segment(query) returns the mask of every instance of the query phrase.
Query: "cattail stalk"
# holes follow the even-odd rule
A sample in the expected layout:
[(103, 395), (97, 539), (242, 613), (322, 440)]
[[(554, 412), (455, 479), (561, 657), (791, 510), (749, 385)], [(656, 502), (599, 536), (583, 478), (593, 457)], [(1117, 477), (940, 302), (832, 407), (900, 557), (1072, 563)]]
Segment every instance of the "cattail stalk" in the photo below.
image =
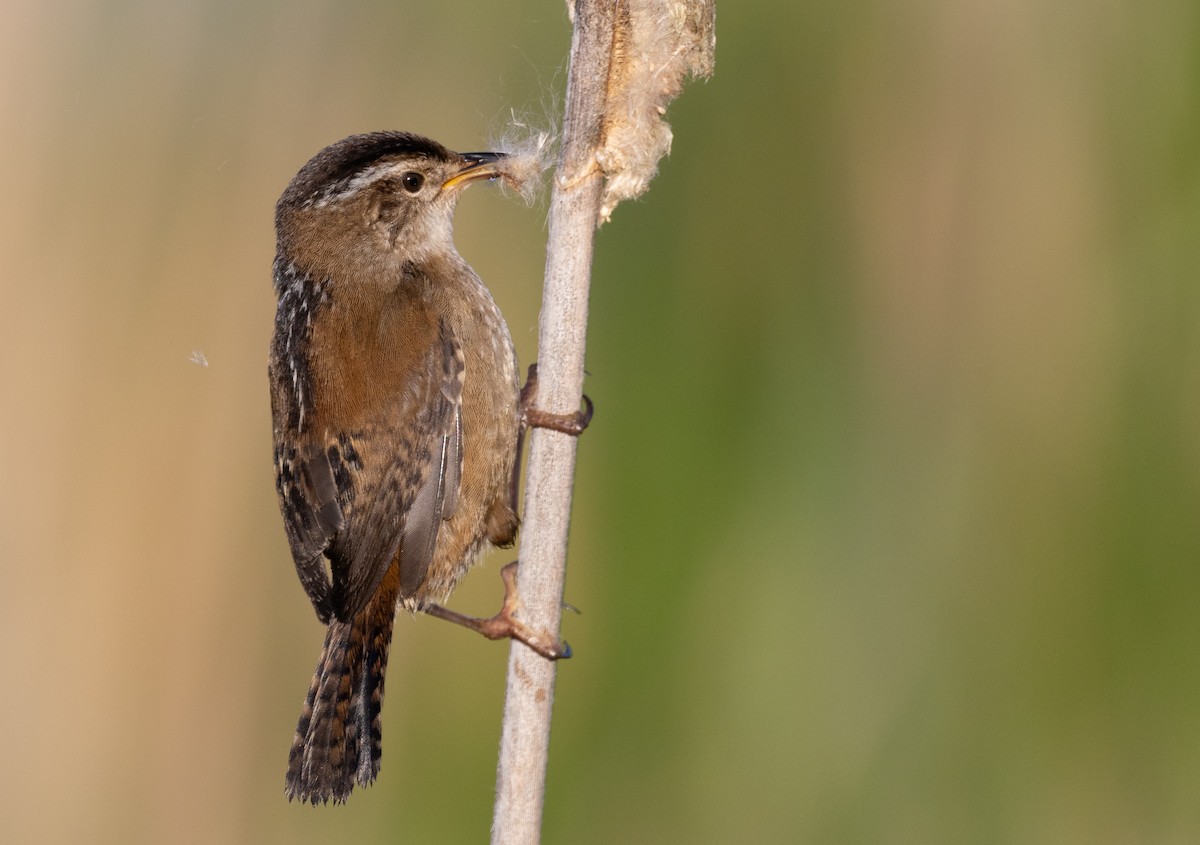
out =
[[(545, 281), (539, 331), (539, 383), (537, 407), (552, 413), (572, 413), (581, 406), (588, 300), (594, 234), (598, 223), (608, 218), (619, 201), (644, 193), (662, 155), (670, 150), (671, 132), (661, 116), (687, 76), (711, 74), (713, 43), (713, 0), (574, 0), (573, 29), (561, 150), (551, 194)], [(515, 640), (510, 653), (492, 833), (492, 843), (529, 845), (539, 842), (556, 666)], [(531, 432), (518, 577), (524, 619), (535, 628), (559, 631), (577, 438), (536, 428)]]

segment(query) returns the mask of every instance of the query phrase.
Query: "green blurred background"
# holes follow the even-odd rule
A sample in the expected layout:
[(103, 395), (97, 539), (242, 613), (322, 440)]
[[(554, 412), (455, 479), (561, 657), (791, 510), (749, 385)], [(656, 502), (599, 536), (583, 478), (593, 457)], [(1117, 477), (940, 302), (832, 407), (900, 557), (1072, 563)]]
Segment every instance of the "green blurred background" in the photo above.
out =
[[(721, 3), (715, 79), (690, 86), (671, 110), (675, 147), (645, 199), (620, 208), (598, 238), (587, 366), (598, 418), (581, 443), (567, 598), (585, 612), (564, 621), (577, 657), (560, 669), (544, 832), (546, 842), (1179, 843), (1200, 841), (1200, 11), (1193, 1), (918, 0), (841, 2)], [(0, 25), (0, 203), (3, 587), (0, 591), (0, 717), (7, 728), (0, 777), (0, 839), (6, 842), (481, 842), (488, 832), (507, 649), (427, 618), (399, 618), (384, 715), (386, 749), (381, 780), (338, 809), (288, 805), (281, 789), (287, 749), (323, 634), (293, 574), (274, 498), (265, 363), (272, 316), (273, 201), (300, 165), (321, 146), (353, 132), (390, 127), (423, 132), (461, 150), (485, 147), (516, 113), (542, 121), (561, 104), (569, 28), (562, 2), (9, 2)], [(478, 187), (460, 205), (457, 242), (504, 308), (524, 362), (535, 359), (545, 211)], [(466, 581), (453, 606), (484, 614), (498, 606), (500, 553)]]

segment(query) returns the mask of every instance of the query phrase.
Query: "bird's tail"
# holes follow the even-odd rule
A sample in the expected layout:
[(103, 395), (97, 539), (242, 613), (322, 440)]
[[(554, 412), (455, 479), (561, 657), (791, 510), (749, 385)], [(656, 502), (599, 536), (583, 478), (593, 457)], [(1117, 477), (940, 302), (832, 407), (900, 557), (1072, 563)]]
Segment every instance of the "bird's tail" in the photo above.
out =
[(351, 622), (331, 621), (290, 750), (286, 784), (287, 798), (317, 804), (345, 802), (356, 782), (364, 787), (373, 782), (380, 768), (381, 732), (380, 716), (387, 660), (395, 613), (396, 591), (391, 582), (398, 580), (386, 577), (370, 603)]

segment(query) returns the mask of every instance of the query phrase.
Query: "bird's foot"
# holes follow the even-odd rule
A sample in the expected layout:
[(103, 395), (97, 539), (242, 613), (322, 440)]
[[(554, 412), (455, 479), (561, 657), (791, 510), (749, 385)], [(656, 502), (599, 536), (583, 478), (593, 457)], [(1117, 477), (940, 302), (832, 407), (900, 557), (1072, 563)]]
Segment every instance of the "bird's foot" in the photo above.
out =
[(455, 623), (475, 631), (490, 639), (510, 638), (520, 641), (545, 658), (552, 660), (570, 658), (573, 652), (565, 641), (560, 641), (547, 630), (536, 631), (514, 616), (523, 607), (516, 586), (516, 573), (517, 563), (513, 562), (502, 569), (501, 574), (505, 587), (505, 594), (501, 610), (494, 617), (483, 619), (464, 615), (435, 604), (426, 605), (421, 610), (429, 615)]
[(582, 398), (585, 405), (584, 410), (563, 414), (547, 412), (533, 407), (537, 397), (538, 383), (538, 366), (535, 362), (529, 366), (527, 382), (521, 390), (519, 404), (521, 420), (524, 426), (549, 429), (573, 436), (579, 436), (588, 426), (592, 418), (594, 409), (593, 403), (585, 393)]

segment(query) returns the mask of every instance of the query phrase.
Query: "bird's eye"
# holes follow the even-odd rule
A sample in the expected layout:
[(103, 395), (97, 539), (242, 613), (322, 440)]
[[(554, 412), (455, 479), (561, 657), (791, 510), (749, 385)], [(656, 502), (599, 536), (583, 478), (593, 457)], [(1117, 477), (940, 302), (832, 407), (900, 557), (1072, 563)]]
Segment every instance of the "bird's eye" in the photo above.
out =
[(412, 194), (418, 193), (423, 185), (424, 181), (424, 177), (419, 173), (410, 171), (403, 174), (401, 181), (403, 188), (408, 192)]

